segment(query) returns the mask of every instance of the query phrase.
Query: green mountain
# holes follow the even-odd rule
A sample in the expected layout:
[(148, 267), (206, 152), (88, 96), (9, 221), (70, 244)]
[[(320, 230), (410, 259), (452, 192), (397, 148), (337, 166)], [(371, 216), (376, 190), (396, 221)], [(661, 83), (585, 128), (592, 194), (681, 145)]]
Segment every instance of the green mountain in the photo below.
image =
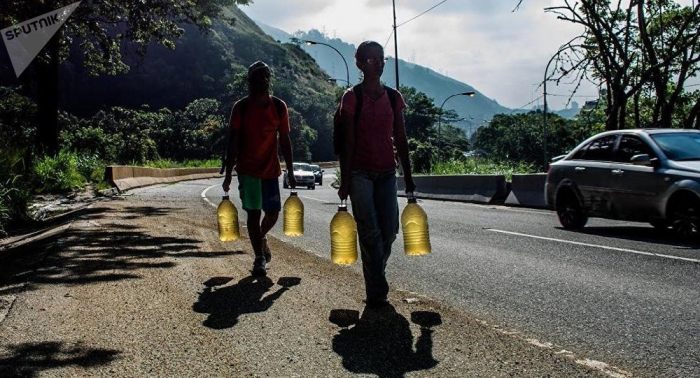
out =
[[(399, 58), (399, 66), (400, 84), (414, 87), (431, 98), (438, 107), (444, 100), (453, 94), (463, 92), (474, 91), (478, 94), (474, 98), (460, 100), (456, 98), (446, 102), (444, 108), (456, 111), (465, 120), (456, 125), (470, 131), (490, 120), (495, 114), (508, 113), (526, 113), (532, 110), (515, 110), (502, 106), (495, 101), (484, 96), (474, 87), (438, 73), (426, 67), (404, 61)], [(350, 80), (352, 84), (359, 82), (359, 73), (354, 64), (354, 54), (357, 47), (339, 39), (326, 37), (322, 32), (315, 30), (290, 34), (280, 29), (258, 22), (260, 28), (279, 42), (289, 42), (294, 40), (309, 40), (329, 44), (339, 51), (347, 62)], [(302, 48), (313, 57), (320, 66), (327, 72), (329, 77), (337, 80), (338, 85), (343, 85), (348, 75), (343, 62), (338, 53), (324, 46), (300, 44)], [(393, 58), (387, 62), (383, 79), (389, 86), (395, 86), (395, 76), (394, 63)], [(571, 119), (578, 113), (578, 107), (553, 112), (563, 117)]]
[[(280, 44), (264, 32), (237, 7), (231, 7), (219, 20), (214, 20), (212, 28), (206, 33), (191, 25), (183, 25), (186, 34), (176, 41), (174, 51), (156, 44), (151, 44), (145, 57), (140, 58), (130, 53), (129, 43), (122, 45), (126, 62), (131, 68), (128, 73), (111, 76), (90, 77), (82, 63), (79, 43), (75, 43), (70, 59), (61, 64), (59, 80), (60, 108), (77, 116), (90, 117), (100, 110), (105, 110), (115, 106), (137, 109), (143, 108), (180, 110), (198, 98), (212, 98), (221, 101), (220, 113), (228, 116), (233, 102), (244, 95), (247, 66), (258, 60), (263, 60), (271, 66), (274, 75), (272, 89), (275, 95), (283, 99), (290, 107), (290, 118), (295, 129), (303, 133), (316, 132), (315, 143), (310, 146), (314, 160), (333, 160), (331, 116), (336, 105), (337, 87), (324, 79), (326, 74), (307, 53), (295, 44)], [(2, 75), (0, 85), (17, 86), (19, 82), (13, 75)], [(0, 61), (2, 67), (10, 62)], [(305, 160), (312, 157), (299, 157)]]
[[(496, 114), (507, 113), (511, 110), (498, 104), (495, 100), (486, 97), (473, 87), (436, 72), (428, 68), (399, 59), (399, 73), (401, 85), (411, 86), (424, 93), (433, 100), (436, 105), (440, 106), (446, 98), (456, 93), (472, 91), (476, 92), (476, 96), (471, 98), (454, 98), (444, 104), (444, 109), (451, 109), (457, 112), (464, 120), (456, 125), (470, 131), (479, 126), (484, 124)], [(353, 84), (359, 82), (359, 72), (355, 66), (354, 61), (355, 46), (336, 38), (328, 38), (318, 30), (311, 30), (307, 32), (297, 32), (293, 35), (276, 28), (258, 22), (259, 26), (267, 33), (280, 42), (290, 42), (295, 38), (299, 40), (308, 40), (325, 43), (334, 47), (342, 54), (349, 67), (350, 82)], [(338, 84), (343, 85), (346, 73), (344, 64), (338, 53), (325, 46), (300, 44), (302, 48), (313, 57), (320, 66), (327, 72), (329, 77), (337, 79)], [(387, 62), (382, 79), (387, 85), (395, 86), (395, 78), (394, 61), (391, 57)]]

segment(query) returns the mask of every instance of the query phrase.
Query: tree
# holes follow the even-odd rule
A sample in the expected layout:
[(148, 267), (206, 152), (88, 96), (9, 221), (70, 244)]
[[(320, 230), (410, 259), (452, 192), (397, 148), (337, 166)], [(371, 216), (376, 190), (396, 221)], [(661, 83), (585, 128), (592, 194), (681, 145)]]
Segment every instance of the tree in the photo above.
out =
[[(25, 80), (30, 81), (36, 92), (39, 116), (37, 143), (39, 150), (54, 155), (58, 150), (58, 66), (72, 51), (71, 46), (78, 46), (83, 55), (83, 62), (92, 75), (125, 73), (129, 68), (122, 60), (124, 54), (133, 53), (143, 58), (151, 42), (174, 48), (173, 40), (183, 35), (181, 24), (193, 24), (205, 30), (211, 25), (211, 18), (220, 14), (225, 7), (237, 4), (246, 5), (252, 0), (200, 0), (188, 1), (166, 0), (107, 0), (98, 2), (84, 1), (50, 41), (33, 63), (34, 69)], [(4, 27), (16, 24), (75, 2), (71, 0), (44, 2), (10, 0), (3, 3), (3, 11), (0, 15), (0, 24)]]
[[(474, 135), (474, 148), (483, 150), (488, 153), (491, 158), (501, 161), (522, 162), (542, 167), (543, 145), (543, 138), (542, 115), (540, 111), (523, 114), (500, 114), (495, 116), (488, 125), (480, 127)], [(548, 146), (548, 152), (553, 156), (566, 153), (585, 139), (599, 131), (596, 121), (596, 113), (592, 114), (580, 113), (581, 119), (570, 121), (554, 114), (548, 115), (547, 132), (549, 137)]]
[(433, 126), (438, 122), (439, 110), (435, 105), (433, 100), (423, 93), (413, 87), (401, 86), (400, 91), (406, 104), (406, 109), (404, 113), (404, 117), (407, 137), (423, 142), (435, 140), (436, 136)]
[[(651, 126), (671, 127), (673, 116), (679, 105), (688, 98), (684, 94), (686, 81), (698, 73), (700, 58), (700, 4), (690, 7), (682, 7), (672, 0), (639, 0), (612, 2), (608, 0), (583, 0), (577, 1), (563, 0), (563, 5), (545, 8), (546, 12), (554, 13), (559, 19), (581, 25), (585, 28), (582, 34), (562, 46), (555, 56), (557, 69), (544, 80), (560, 81), (573, 75), (578, 83), (587, 79), (605, 87), (606, 118), (606, 130), (626, 128), (630, 104), (634, 115), (632, 119), (636, 127)], [(696, 124), (700, 107), (697, 96), (682, 124), (686, 126)], [(643, 97), (652, 98), (650, 124), (642, 124), (641, 113), (645, 111), (641, 106)]]

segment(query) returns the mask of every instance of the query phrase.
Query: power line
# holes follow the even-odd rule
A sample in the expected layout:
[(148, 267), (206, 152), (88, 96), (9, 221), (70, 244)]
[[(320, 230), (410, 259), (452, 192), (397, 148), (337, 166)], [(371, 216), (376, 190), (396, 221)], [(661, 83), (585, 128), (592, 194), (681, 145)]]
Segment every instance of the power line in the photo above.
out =
[(430, 11), (446, 2), (448, 0), (444, 0), (439, 3), (433, 6), (425, 11), (410, 19), (396, 26), (397, 28), (406, 24), (407, 23), (412, 21)]
[[(412, 21), (426, 13), (441, 5), (447, 1), (448, 0), (444, 0), (439, 3), (433, 6), (425, 11), (414, 17), (396, 26), (396, 28), (397, 28), (411, 21)], [(383, 47), (385, 50), (388, 43), (389, 43), (394, 32), (393, 27), (392, 30), (389, 35), (386, 42)]]
[(530, 105), (540, 100), (543, 96), (539, 96), (532, 101), (518, 108), (513, 109), (511, 112), (512, 113), (513, 113), (518, 110), (522, 110), (529, 106)]
[(388, 38), (387, 39), (386, 43), (384, 44), (383, 49), (386, 50), (386, 46), (387, 46), (394, 32), (393, 29), (392, 30)]

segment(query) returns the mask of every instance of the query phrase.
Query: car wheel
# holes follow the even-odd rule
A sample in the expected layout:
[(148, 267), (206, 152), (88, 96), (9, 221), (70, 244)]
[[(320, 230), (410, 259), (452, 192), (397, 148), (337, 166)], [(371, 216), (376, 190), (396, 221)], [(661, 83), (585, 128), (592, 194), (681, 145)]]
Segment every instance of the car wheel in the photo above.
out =
[(687, 199), (680, 201), (674, 201), (669, 208), (669, 224), (675, 234), (684, 238), (694, 238), (698, 236), (700, 223), (700, 202), (697, 198), (691, 200)]
[(283, 188), (286, 189), (289, 187), (286, 180), (284, 180), (283, 183)]
[(313, 190), (315, 190), (315, 185), (310, 185), (312, 186), (308, 186), (308, 189)]
[(570, 190), (566, 190), (558, 195), (556, 203), (556, 211), (560, 224), (566, 229), (579, 229), (585, 226), (588, 220), (588, 217), (585, 213), (577, 197)]
[(322, 178), (320, 181), (319, 179), (318, 185), (322, 186), (322, 181), (323, 183)]

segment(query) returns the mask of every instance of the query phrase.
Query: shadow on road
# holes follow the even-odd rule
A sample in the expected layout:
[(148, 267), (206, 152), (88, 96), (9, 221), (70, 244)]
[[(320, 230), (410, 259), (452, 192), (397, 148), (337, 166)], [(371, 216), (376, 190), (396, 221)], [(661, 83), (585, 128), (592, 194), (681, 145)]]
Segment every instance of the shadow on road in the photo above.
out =
[(335, 309), (331, 311), (329, 318), (331, 322), (342, 328), (332, 341), (333, 350), (343, 358), (342, 364), (349, 372), (367, 374), (374, 374), (381, 378), (399, 378), (410, 372), (431, 369), (439, 363), (433, 358), (432, 351), (433, 346), (432, 333), (432, 327), (441, 324), (441, 315), (435, 312), (419, 311), (411, 313), (411, 320), (421, 328), (414, 350), (413, 337), (407, 319), (397, 312), (392, 305), (379, 309), (365, 308), (362, 317), (358, 318), (359, 312), (354, 310)]
[[(61, 233), (24, 243), (16, 247), (3, 250), (0, 254), (0, 295), (11, 294), (36, 288), (41, 285), (63, 284), (76, 285), (140, 278), (142, 269), (161, 269), (176, 266), (171, 258), (212, 258), (243, 253), (242, 251), (227, 251), (199, 252), (200, 241), (189, 238), (153, 235), (143, 231), (136, 227), (111, 224), (116, 214), (107, 208), (95, 207), (75, 214), (80, 221), (91, 222), (99, 226), (94, 228), (70, 228)], [(130, 211), (153, 216), (167, 215), (171, 209), (154, 209), (150, 208), (131, 208)], [(66, 218), (55, 227), (67, 224), (75, 219)], [(123, 219), (121, 212), (118, 219)]]
[(613, 238), (643, 242), (653, 244), (657, 244), (678, 247), (683, 250), (696, 250), (700, 248), (700, 243), (689, 240), (683, 240), (672, 235), (671, 230), (660, 230), (645, 226), (602, 227), (596, 226), (589, 226), (572, 232), (591, 235)]
[(264, 295), (273, 288), (274, 284), (268, 277), (260, 277), (248, 276), (233, 285), (219, 288), (216, 286), (222, 286), (233, 279), (228, 277), (214, 277), (203, 283), (206, 287), (193, 307), (194, 312), (209, 314), (203, 325), (213, 329), (224, 329), (236, 326), (239, 316), (243, 314), (256, 313), (267, 311), (277, 299), (293, 286), (298, 285), (302, 279), (295, 277), (281, 277), (276, 284), (282, 286), (271, 294)]
[(80, 345), (68, 346), (60, 342), (43, 342), (39, 343), (27, 343), (5, 346), (6, 352), (0, 353), (0, 377), (35, 377), (44, 371), (73, 365), (85, 368), (108, 364), (116, 359), (119, 354), (118, 350), (85, 348)]

